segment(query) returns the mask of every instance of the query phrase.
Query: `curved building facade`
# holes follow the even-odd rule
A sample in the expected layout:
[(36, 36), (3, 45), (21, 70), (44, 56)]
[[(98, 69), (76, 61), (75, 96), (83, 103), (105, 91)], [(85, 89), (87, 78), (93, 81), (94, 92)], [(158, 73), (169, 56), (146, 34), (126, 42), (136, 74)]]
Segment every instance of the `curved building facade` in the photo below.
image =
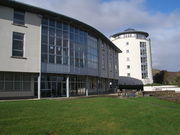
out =
[(0, 62), (2, 66), (0, 66), (0, 98), (13, 97), (32, 97), (36, 96), (41, 97), (59, 97), (64, 96), (68, 97), (71, 96), (95, 94), (105, 93), (114, 91), (117, 85), (118, 77), (118, 54), (122, 51), (117, 47), (107, 38), (101, 33), (99, 31), (88, 25), (75, 19), (40, 8), (14, 1), (0, 1), (0, 28), (1, 26), (0, 37), (2, 42), (0, 45)]
[[(139, 31), (138, 31), (134, 29), (128, 29), (124, 31), (113, 35), (112, 35), (110, 39), (118, 48), (122, 50), (122, 53), (119, 54), (119, 76), (125, 76), (135, 78), (140, 80), (144, 83), (142, 84), (149, 84), (153, 83), (152, 72), (152, 68), (151, 49), (151, 42), (149, 38), (148, 39), (149, 34), (147, 32)], [(130, 84), (127, 81), (128, 85)]]

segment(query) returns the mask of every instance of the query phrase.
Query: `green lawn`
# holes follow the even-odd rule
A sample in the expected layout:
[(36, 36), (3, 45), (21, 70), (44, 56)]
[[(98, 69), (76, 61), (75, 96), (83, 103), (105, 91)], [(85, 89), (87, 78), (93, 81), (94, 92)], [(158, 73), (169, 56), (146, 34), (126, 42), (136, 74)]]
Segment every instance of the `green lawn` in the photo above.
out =
[(71, 100), (38, 100), (14, 101), (0, 102), (0, 135), (88, 135), (154, 135), (180, 135), (180, 104), (175, 103), (156, 99), (151, 97), (125, 99), (102, 97), (96, 98), (86, 98)]

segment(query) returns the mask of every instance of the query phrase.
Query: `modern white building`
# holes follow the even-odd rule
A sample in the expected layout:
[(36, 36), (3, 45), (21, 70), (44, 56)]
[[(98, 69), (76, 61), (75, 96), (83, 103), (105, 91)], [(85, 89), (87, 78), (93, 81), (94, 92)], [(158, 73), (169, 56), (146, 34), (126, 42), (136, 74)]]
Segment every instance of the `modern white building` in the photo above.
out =
[(151, 42), (149, 38), (148, 39), (149, 34), (146, 32), (141, 31), (137, 31), (134, 29), (128, 29), (124, 31), (113, 35), (110, 38), (113, 43), (120, 49), (122, 50), (122, 53), (119, 54), (119, 76), (125, 78), (129, 77), (130, 78), (134, 78), (142, 81), (143, 84), (149, 84), (153, 83), (152, 72), (152, 68), (151, 49)]
[(81, 96), (95, 94), (114, 92), (118, 81), (118, 54), (122, 51), (117, 47), (106, 37), (96, 29), (84, 23), (72, 18), (47, 10), (11, 0), (1, 0), (0, 3), (0, 78), (0, 98), (4, 98), (47, 97)]

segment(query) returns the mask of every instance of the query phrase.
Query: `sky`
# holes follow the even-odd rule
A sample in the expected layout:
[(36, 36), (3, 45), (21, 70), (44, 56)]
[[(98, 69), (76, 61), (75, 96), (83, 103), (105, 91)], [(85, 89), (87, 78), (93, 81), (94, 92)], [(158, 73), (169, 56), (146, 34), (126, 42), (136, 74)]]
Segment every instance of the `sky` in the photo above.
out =
[(107, 37), (116, 33), (121, 32), (128, 28), (135, 28), (133, 29), (144, 31), (150, 34), (152, 55), (152, 62), (153, 68), (162, 70), (175, 71), (180, 71), (180, 0), (15, 0), (22, 2), (30, 4), (39, 7), (54, 11), (59, 13), (79, 20), (90, 25), (103, 33)]

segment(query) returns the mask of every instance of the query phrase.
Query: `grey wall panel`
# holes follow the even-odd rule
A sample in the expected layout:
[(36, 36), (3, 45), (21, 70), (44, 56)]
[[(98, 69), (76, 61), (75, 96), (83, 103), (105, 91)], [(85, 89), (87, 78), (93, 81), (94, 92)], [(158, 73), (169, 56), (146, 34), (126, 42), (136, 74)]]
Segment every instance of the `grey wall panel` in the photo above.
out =
[(42, 63), (42, 72), (47, 73), (64, 73), (62, 74), (67, 73), (71, 72), (70, 71), (70, 67), (65, 65), (50, 64), (48, 64)]

